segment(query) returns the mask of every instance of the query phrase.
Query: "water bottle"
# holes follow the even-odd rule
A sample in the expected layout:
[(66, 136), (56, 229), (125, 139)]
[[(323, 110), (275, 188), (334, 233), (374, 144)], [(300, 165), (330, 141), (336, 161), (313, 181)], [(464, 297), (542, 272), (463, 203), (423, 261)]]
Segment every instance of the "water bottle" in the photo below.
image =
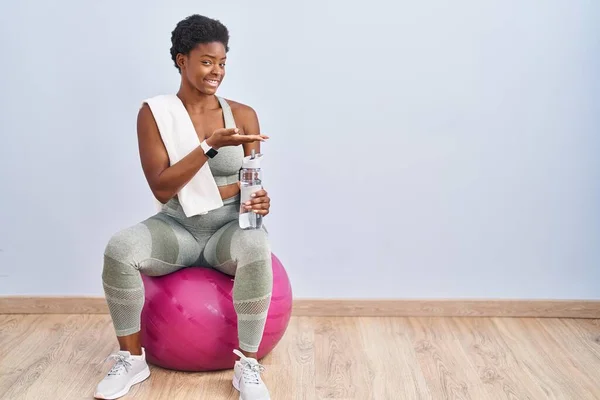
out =
[(244, 202), (251, 200), (251, 194), (256, 192), (262, 188), (262, 174), (260, 166), (260, 163), (262, 159), (262, 154), (255, 154), (255, 150), (252, 150), (252, 155), (244, 157), (242, 167), (240, 171), (240, 190), (241, 188), (240, 202), (239, 225), (241, 229), (260, 229), (262, 226), (262, 215), (260, 215), (251, 210), (244, 209)]

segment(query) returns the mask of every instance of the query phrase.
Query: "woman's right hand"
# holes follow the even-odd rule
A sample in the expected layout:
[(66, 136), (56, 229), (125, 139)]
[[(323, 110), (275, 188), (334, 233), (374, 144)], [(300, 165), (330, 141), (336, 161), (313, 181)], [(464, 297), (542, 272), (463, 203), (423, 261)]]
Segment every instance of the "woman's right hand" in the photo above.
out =
[(264, 135), (251, 135), (239, 134), (240, 131), (239, 128), (229, 128), (227, 129), (217, 129), (206, 141), (208, 145), (215, 149), (218, 149), (225, 146), (236, 146), (241, 144), (254, 142), (257, 141), (263, 141), (269, 138), (268, 136)]

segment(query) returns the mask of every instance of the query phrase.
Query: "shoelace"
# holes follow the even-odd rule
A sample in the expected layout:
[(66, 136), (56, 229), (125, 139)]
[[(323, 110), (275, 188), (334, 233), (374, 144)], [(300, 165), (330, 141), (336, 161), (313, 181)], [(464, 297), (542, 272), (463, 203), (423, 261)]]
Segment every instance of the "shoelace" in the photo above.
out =
[(265, 367), (260, 364), (252, 364), (244, 360), (243, 364), (244, 368), (243, 369), (243, 378), (245, 383), (254, 384), (259, 384), (259, 377), (260, 373), (264, 371)]
[(120, 375), (123, 371), (128, 372), (132, 365), (129, 359), (125, 356), (121, 354), (113, 354), (105, 359), (105, 362), (111, 359), (115, 359), (116, 361), (115, 365), (111, 369), (108, 373), (108, 376)]

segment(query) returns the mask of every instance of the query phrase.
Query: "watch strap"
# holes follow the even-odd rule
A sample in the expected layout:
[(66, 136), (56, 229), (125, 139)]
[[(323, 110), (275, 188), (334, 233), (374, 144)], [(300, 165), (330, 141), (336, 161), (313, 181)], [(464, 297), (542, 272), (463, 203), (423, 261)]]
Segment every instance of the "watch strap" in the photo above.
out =
[(205, 154), (210, 158), (212, 158), (218, 154), (218, 151), (216, 150), (206, 143), (206, 140), (203, 140), (200, 144)]

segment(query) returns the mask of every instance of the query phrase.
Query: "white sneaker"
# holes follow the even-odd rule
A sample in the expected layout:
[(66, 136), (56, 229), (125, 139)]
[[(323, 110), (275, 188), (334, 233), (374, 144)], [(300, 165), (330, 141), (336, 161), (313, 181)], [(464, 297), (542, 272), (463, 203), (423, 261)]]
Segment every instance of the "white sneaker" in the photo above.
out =
[(233, 385), (240, 393), (239, 400), (270, 400), (269, 392), (266, 386), (262, 380), (260, 374), (265, 368), (255, 359), (244, 356), (239, 350), (234, 350), (234, 353), (240, 357), (240, 360), (236, 361), (234, 367)]
[(149, 377), (150, 371), (145, 359), (145, 352), (142, 348), (142, 356), (136, 356), (132, 355), (127, 351), (121, 351), (108, 357), (105, 361), (111, 359), (117, 360), (114, 365), (104, 378), (98, 385), (95, 392), (94, 397), (98, 399), (116, 399), (127, 394), (132, 386), (143, 381)]

